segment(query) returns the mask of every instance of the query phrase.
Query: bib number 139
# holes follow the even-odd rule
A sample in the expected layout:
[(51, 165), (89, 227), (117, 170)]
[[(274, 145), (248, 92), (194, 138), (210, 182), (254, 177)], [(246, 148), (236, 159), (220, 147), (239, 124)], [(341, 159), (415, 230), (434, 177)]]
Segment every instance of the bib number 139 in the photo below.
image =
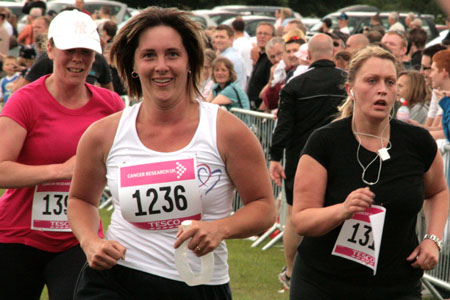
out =
[(63, 214), (67, 215), (67, 208), (68, 196), (66, 193), (65, 195), (59, 194), (47, 194), (42, 198), (44, 202), (43, 210), (42, 214), (45, 215), (59, 215)]

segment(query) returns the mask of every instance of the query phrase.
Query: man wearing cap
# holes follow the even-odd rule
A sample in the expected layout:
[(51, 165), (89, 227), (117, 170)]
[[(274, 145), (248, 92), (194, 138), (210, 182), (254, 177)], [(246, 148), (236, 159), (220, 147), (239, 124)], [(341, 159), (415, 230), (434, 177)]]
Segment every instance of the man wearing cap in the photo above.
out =
[(22, 12), (25, 14), (29, 14), (32, 8), (37, 8), (41, 9), (42, 13), (41, 15), (45, 15), (46, 9), (46, 2), (45, 2), (41, 0), (26, 0), (23, 7), (22, 8)]
[(348, 17), (346, 13), (342, 12), (339, 16), (338, 18), (339, 30), (343, 33), (349, 35), (350, 35), (350, 31), (348, 25)]
[[(54, 61), (53, 73), (42, 77), (13, 93), (0, 115), (0, 185), (7, 188), (0, 200), (0, 299), (39, 299), (46, 284), (50, 300), (63, 300), (72, 299), (78, 275), (86, 261), (86, 257), (72, 232), (67, 218), (68, 194), (75, 166), (76, 151), (78, 142), (85, 131), (92, 123), (123, 109), (124, 103), (116, 93), (85, 83), (86, 79), (94, 59), (94, 52), (101, 52), (100, 40), (95, 22), (87, 15), (78, 11), (64, 11), (54, 18), (49, 27), (47, 48), (49, 57)], [(103, 231), (99, 223), (98, 235), (103, 237)]]

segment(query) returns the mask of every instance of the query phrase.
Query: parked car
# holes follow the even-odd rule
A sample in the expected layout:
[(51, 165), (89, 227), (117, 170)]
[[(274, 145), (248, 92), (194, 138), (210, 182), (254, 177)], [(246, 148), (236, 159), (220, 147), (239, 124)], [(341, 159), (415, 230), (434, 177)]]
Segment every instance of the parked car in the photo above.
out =
[[(377, 13), (377, 11), (354, 11), (350, 10), (346, 12), (348, 19), (348, 25), (351, 34), (360, 33), (366, 25), (370, 27), (370, 21), (371, 17)], [(429, 41), (433, 39), (439, 35), (439, 33), (435, 26), (434, 21), (434, 16), (427, 14), (418, 14), (418, 16), (422, 22), (422, 27), (427, 33)], [(332, 21), (332, 28), (338, 28), (338, 22), (337, 18), (343, 11), (337, 11), (332, 13), (325, 16), (324, 18), (330, 18)], [(320, 21), (313, 26), (312, 26), (307, 35), (308, 39), (320, 31), (319, 30), (322, 26), (322, 22)], [(387, 31), (389, 27), (388, 18), (390, 12), (379, 12), (382, 23), (386, 30)], [(407, 16), (407, 13), (400, 13), (400, 22), (404, 24), (405, 17)]]
[(430, 41), (426, 44), (426, 47), (432, 46), (433, 45), (438, 44), (442, 42), (449, 32), (450, 30), (448, 29), (444, 30), (442, 30), (436, 38)]
[[(119, 24), (127, 20), (132, 16), (132, 12), (128, 10), (127, 4), (121, 2), (109, 0), (84, 0), (84, 8), (91, 13), (99, 10), (103, 6), (109, 6), (111, 9), (113, 18), (114, 18), (117, 24)], [(59, 13), (62, 9), (76, 5), (74, 0), (49, 0), (47, 3), (47, 10), (53, 10)]]
[(322, 20), (320, 18), (312, 17), (303, 17), (301, 20), (308, 30), (313, 26)]
[[(230, 11), (239, 12), (242, 14), (246, 14), (268, 16), (275, 17), (275, 11), (284, 7), (280, 6), (268, 6), (246, 5), (223, 5), (221, 6), (217, 6), (212, 9), (215, 10), (223, 10)], [(301, 14), (295, 11), (293, 11), (293, 17), (298, 19), (302, 19), (302, 18)]]
[[(275, 23), (275, 19), (274, 17), (266, 16), (251, 15), (247, 16), (242, 16), (243, 19), (245, 23), (245, 30), (248, 34), (249, 36), (254, 37), (256, 34), (256, 29), (259, 23), (262, 22), (268, 22), (273, 24)], [(221, 23), (223, 24), (231, 26), (231, 24), (235, 18), (231, 18)]]
[(191, 11), (194, 15), (203, 17), (206, 20), (210, 19), (213, 22), (206, 22), (209, 23), (214, 23), (218, 25), (222, 23), (224, 21), (231, 18), (235, 18), (237, 16), (243, 15), (242, 13), (238, 12), (231, 11), (213, 10), (208, 10), (204, 9), (206, 10), (195, 10)]
[(358, 5), (353, 5), (341, 8), (342, 9), (340, 9), (336, 11), (341, 13), (344, 12), (356, 11), (357, 12), (378, 12), (379, 10), (377, 7), (369, 5), (362, 5), (356, 4)]
[(197, 15), (192, 14), (188, 16), (194, 21), (198, 22), (203, 29), (204, 29), (210, 26), (217, 26), (217, 24), (207, 16)]

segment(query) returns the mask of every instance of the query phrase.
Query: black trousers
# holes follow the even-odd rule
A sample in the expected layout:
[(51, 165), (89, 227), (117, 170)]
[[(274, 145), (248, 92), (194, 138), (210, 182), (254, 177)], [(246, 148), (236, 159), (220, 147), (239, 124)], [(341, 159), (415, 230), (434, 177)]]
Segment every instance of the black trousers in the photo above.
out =
[(421, 300), (421, 283), (419, 279), (406, 284), (398, 284), (391, 286), (363, 286), (348, 282), (336, 280), (324, 277), (320, 278), (310, 278), (301, 275), (301, 260), (297, 254), (294, 263), (293, 272), (291, 277), (290, 294), (290, 300)]
[(86, 264), (81, 273), (79, 281), (76, 288), (75, 300), (102, 300), (106, 299), (111, 300), (137, 300), (141, 299), (150, 300), (232, 300), (231, 290), (229, 284), (217, 285), (201, 285), (192, 287), (182, 282), (161, 277), (129, 268), (119, 265), (114, 266), (111, 270), (98, 271), (91, 268)]
[(39, 300), (44, 286), (47, 285), (50, 300), (65, 300), (72, 299), (75, 285), (80, 271), (86, 260), (84, 253), (78, 245), (63, 252), (56, 253), (43, 251), (32, 247), (21, 244), (14, 244), (2, 243), (0, 247), (0, 299), (29, 300)]

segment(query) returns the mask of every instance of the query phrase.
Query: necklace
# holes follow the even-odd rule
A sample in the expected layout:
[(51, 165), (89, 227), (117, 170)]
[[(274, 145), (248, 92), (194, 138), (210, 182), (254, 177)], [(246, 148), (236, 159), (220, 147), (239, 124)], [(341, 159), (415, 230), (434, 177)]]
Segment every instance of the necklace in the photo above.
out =
[[(383, 137), (385, 129), (386, 129), (389, 122), (386, 124), (382, 131), (381, 136), (378, 136), (366, 133), (358, 132), (355, 129), (355, 125), (352, 120), (352, 128), (353, 134), (357, 137), (358, 141), (358, 146), (357, 150), (356, 157), (358, 163), (362, 169), (362, 173), (361, 178), (364, 183), (371, 186), (378, 183), (381, 175), (382, 164), (384, 159), (387, 158), (382, 158), (380, 154), (382, 150), (387, 153), (387, 151), (391, 149), (392, 145), (390, 141)], [(374, 158), (365, 167), (362, 163), (359, 157), (360, 150), (361, 146), (361, 139), (360, 135), (365, 136), (376, 138), (380, 140), (381, 147)], [(369, 168), (378, 158), (379, 162), (379, 166), (376, 180), (373, 183), (365, 179), (366, 173)], [(387, 141), (387, 146), (385, 149), (383, 146), (383, 142)]]

